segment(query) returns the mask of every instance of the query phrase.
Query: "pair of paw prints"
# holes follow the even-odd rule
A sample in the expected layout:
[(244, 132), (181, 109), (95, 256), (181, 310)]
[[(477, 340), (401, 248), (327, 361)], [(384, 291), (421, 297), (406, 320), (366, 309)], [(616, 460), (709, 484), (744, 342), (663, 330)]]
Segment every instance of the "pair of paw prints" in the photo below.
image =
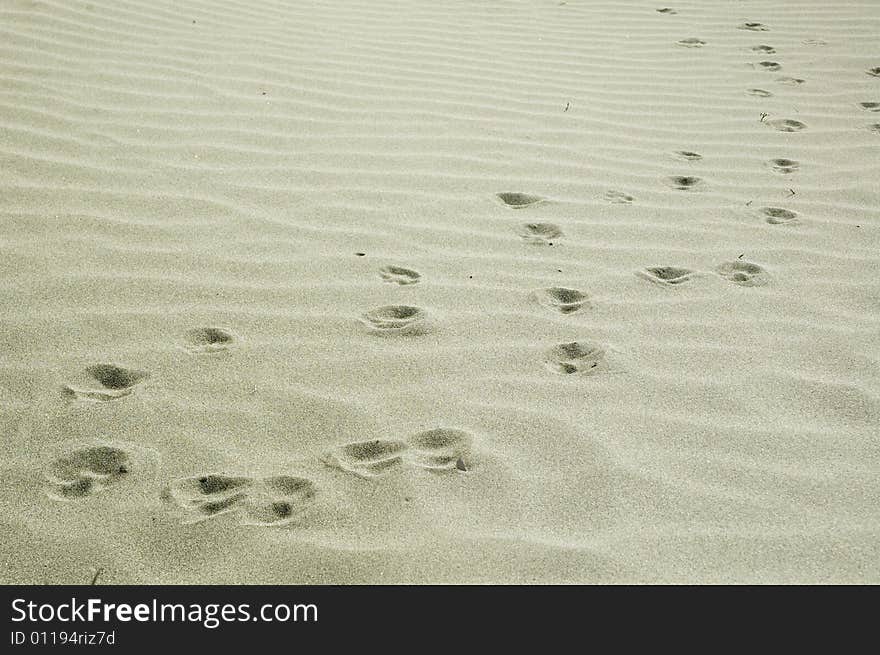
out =
[[(767, 273), (760, 265), (740, 260), (731, 262), (726, 262), (716, 267), (715, 271), (722, 277), (736, 284), (743, 286), (760, 286), (767, 283)], [(693, 270), (681, 267), (669, 266), (660, 266), (656, 267), (650, 267), (637, 272), (637, 275), (662, 286), (677, 286), (685, 283), (692, 279), (697, 273)]]
[[(114, 401), (132, 394), (137, 386), (149, 379), (150, 375), (147, 371), (128, 368), (112, 363), (99, 363), (86, 367), (73, 382), (62, 384), (62, 391), (67, 395), (77, 399), (101, 401)], [(221, 328), (213, 327), (204, 327), (191, 330), (186, 333), (184, 347), (191, 352), (196, 353), (216, 352), (226, 349), (235, 341), (235, 337), (229, 332)]]
[(184, 515), (186, 523), (195, 523), (228, 513), (235, 513), (243, 523), (251, 525), (278, 526), (289, 524), (302, 516), (312, 506), (317, 494), (317, 486), (307, 478), (283, 475), (260, 478), (212, 473), (204, 475), (176, 480), (163, 490), (162, 498), (177, 507)]
[(459, 429), (442, 427), (421, 432), (403, 440), (385, 440), (379, 439), (346, 443), (329, 450), (323, 454), (322, 460), (326, 465), (363, 478), (374, 478), (390, 474), (407, 465), (411, 465), (434, 472), (467, 472), (474, 466), (473, 437), (469, 432)]
[[(553, 245), (553, 241), (563, 236), (563, 230), (554, 223), (529, 222), (519, 225), (519, 236), (527, 243), (538, 245)], [(496, 194), (496, 198), (507, 208), (520, 210), (546, 202), (546, 199), (540, 196), (519, 192), (501, 192)]]

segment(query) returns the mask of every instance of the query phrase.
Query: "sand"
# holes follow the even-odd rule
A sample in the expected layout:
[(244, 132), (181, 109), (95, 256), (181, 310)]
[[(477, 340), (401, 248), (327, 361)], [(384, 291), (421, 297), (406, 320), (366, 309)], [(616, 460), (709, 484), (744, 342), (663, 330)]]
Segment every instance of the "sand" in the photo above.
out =
[(5, 0), (0, 9), (0, 439), (0, 582), (89, 583), (100, 568), (102, 583), (880, 583), (880, 397), (878, 315), (880, 308), (880, 23), (875, 0), (682, 1), (669, 8), (648, 1), (481, 1)]

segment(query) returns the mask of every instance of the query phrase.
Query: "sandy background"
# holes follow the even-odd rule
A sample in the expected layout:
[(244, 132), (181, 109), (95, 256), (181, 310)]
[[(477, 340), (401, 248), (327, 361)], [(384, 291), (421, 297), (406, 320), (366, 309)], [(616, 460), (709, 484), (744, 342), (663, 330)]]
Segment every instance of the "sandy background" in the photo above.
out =
[(3, 0), (0, 17), (0, 582), (41, 583), (112, 583), (681, 582), (880, 582), (880, 406), (878, 316), (880, 308), (880, 18), (875, 1), (708, 1), (675, 3), (590, 1), (342, 1)]

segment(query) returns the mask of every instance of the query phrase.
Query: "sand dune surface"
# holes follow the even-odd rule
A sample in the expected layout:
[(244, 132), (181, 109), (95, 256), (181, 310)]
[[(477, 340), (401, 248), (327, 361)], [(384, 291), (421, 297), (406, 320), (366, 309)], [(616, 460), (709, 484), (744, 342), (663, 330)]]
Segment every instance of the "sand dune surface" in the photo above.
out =
[(880, 18), (874, 0), (725, 1), (497, 0), (480, 1), (5, 0), (0, 7), (0, 468), (0, 582), (86, 584), (100, 567), (103, 583), (880, 583), (880, 65)]

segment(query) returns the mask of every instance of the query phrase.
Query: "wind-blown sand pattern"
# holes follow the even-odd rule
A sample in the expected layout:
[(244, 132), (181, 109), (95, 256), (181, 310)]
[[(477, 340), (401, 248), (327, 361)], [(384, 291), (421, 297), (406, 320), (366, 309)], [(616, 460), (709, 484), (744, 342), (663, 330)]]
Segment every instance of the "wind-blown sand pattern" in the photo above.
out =
[(89, 583), (98, 567), (104, 583), (707, 582), (880, 582), (880, 188), (880, 23), (875, 0), (648, 3), (577, 0), (461, 2), (169, 0), (6, 0), (0, 7), (0, 273), (1, 583)]

